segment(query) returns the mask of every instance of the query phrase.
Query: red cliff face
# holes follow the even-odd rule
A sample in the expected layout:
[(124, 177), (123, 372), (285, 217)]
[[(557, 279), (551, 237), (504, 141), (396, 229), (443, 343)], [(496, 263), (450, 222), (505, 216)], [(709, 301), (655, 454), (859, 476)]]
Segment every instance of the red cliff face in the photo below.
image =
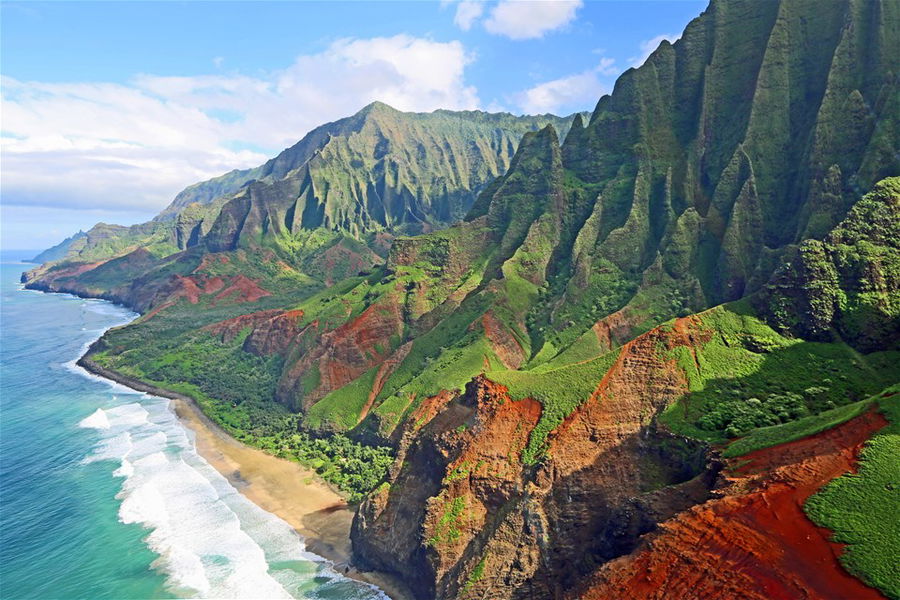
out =
[(400, 339), (404, 327), (401, 306), (391, 298), (386, 301), (368, 307), (357, 317), (330, 331), (319, 331), (317, 322), (310, 324), (296, 340), (297, 352), (292, 353), (279, 381), (278, 392), (279, 399), (289, 405), (296, 405), (297, 399), (302, 399), (302, 407), (307, 408), (330, 392), (349, 383), (375, 366), (384, 363), (393, 353), (391, 346), (392, 339)]
[(841, 548), (828, 540), (829, 532), (812, 525), (801, 509), (807, 498), (826, 483), (853, 468), (860, 446), (886, 421), (874, 411), (826, 432), (722, 463), (700, 445), (656, 430), (652, 419), (688, 389), (682, 372), (664, 350), (682, 346), (693, 349), (711, 336), (696, 319), (684, 318), (668, 328), (656, 328), (626, 344), (591, 396), (548, 436), (547, 456), (536, 466), (522, 465), (521, 453), (540, 418), (543, 406), (530, 399), (511, 401), (505, 388), (481, 376), (470, 383), (463, 395), (430, 398), (407, 420), (398, 458), (387, 484), (360, 506), (351, 536), (360, 563), (400, 574), (421, 598), (563, 599), (570, 600), (709, 598), (791, 599), (796, 598), (880, 598), (878, 593), (846, 573), (837, 561)]
[(718, 497), (662, 523), (659, 530), (646, 538), (637, 552), (604, 565), (567, 597), (582, 600), (683, 598), (687, 599), (742, 598), (764, 600), (791, 600), (801, 598), (882, 598), (879, 593), (848, 574), (838, 562), (841, 546), (829, 541), (830, 532), (814, 525), (803, 513), (802, 504), (823, 485), (854, 468), (861, 445), (887, 421), (874, 411), (812, 437), (761, 450), (732, 461), (725, 484), (715, 492)]
[(440, 412), (419, 430), (411, 445), (401, 443), (401, 455), (394, 468), (390, 485), (382, 487), (362, 506), (354, 523), (353, 533), (354, 549), (373, 566), (402, 573), (423, 597), (435, 594), (435, 582), (458, 579), (464, 565), (471, 561), (471, 544), (474, 539), (481, 538), (510, 499), (525, 492), (520, 475), (521, 453), (528, 440), (528, 434), (540, 419), (541, 405), (533, 400), (512, 401), (507, 397), (506, 388), (480, 377), (470, 384), (464, 396), (448, 402), (449, 395), (421, 403), (420, 414), (413, 415), (417, 422), (435, 410)]
[(656, 431), (651, 425), (652, 417), (687, 389), (680, 371), (657, 350), (674, 344), (690, 344), (692, 336), (705, 335), (686, 319), (672, 331), (654, 330), (623, 346), (617, 361), (589, 399), (550, 435), (547, 456), (538, 467), (523, 466), (520, 455), (540, 417), (542, 406), (534, 400), (511, 401), (505, 388), (482, 377), (471, 382), (464, 394), (450, 401), (418, 434), (408, 449), (403, 447), (389, 485), (361, 506), (352, 532), (356, 555), (372, 566), (401, 573), (422, 597), (455, 598), (558, 598), (597, 567), (590, 557), (609, 560), (634, 550), (639, 538), (657, 523), (706, 499), (715, 472), (703, 470), (704, 448)]
[(300, 321), (304, 314), (302, 310), (291, 310), (287, 311), (280, 311), (275, 315), (255, 325), (245, 341), (243, 347), (248, 352), (261, 356), (276, 354), (283, 354), (287, 351), (294, 339), (301, 331)]
[(285, 353), (301, 330), (299, 323), (304, 311), (298, 310), (285, 311), (278, 309), (273, 309), (243, 315), (210, 325), (205, 328), (225, 342), (230, 342), (247, 328), (251, 330), (244, 342), (243, 349), (248, 352), (261, 356)]
[(503, 362), (504, 366), (510, 369), (518, 369), (527, 359), (525, 351), (504, 323), (494, 315), (493, 311), (487, 311), (481, 320), (485, 335), (498, 358)]
[(263, 323), (283, 313), (283, 311), (276, 309), (272, 309), (243, 315), (206, 326), (204, 329), (219, 337), (224, 342), (230, 342), (246, 328), (254, 328)]

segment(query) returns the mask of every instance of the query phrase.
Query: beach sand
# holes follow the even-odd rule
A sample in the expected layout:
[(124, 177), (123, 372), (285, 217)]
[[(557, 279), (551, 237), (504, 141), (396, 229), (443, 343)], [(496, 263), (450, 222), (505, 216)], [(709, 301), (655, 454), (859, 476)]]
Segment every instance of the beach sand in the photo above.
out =
[(349, 535), (354, 512), (335, 489), (298, 463), (279, 458), (235, 440), (204, 415), (194, 403), (180, 398), (172, 398), (173, 408), (184, 424), (195, 433), (198, 453), (223, 475), (245, 496), (260, 507), (284, 520), (303, 536), (308, 550), (333, 562), (335, 570), (351, 578), (373, 584), (383, 590), (394, 600), (410, 600), (414, 597), (400, 580), (387, 574), (376, 572), (362, 572), (352, 567)]

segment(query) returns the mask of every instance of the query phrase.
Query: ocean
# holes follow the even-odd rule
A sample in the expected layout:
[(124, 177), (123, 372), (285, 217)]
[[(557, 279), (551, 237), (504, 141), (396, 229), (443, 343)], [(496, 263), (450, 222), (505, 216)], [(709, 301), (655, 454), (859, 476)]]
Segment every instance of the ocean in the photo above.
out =
[(18, 261), (36, 254), (5, 251), (0, 258), (0, 570), (0, 598), (304, 598), (328, 600), (371, 600), (387, 597), (377, 589), (338, 575), (327, 561), (305, 551), (302, 538), (284, 521), (252, 504), (196, 452), (192, 435), (171, 411), (168, 400), (137, 392), (86, 373), (74, 362), (105, 329), (133, 320), (136, 314), (107, 302), (24, 290), (18, 282), (21, 272), (33, 266)]

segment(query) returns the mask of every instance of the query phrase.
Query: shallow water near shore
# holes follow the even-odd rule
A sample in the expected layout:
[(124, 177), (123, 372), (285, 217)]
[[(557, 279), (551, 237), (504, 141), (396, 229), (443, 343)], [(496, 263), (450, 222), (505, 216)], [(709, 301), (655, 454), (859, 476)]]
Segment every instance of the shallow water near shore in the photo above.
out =
[(105, 329), (131, 320), (137, 315), (107, 302), (22, 290), (17, 278), (27, 266), (5, 252), (0, 273), (0, 508), (0, 596), (14, 598), (163, 598), (167, 597), (373, 599), (387, 597), (372, 587), (340, 576), (325, 561), (306, 551), (301, 537), (286, 523), (250, 502), (196, 452), (193, 436), (175, 416), (168, 400), (136, 392), (86, 373), (74, 362)]

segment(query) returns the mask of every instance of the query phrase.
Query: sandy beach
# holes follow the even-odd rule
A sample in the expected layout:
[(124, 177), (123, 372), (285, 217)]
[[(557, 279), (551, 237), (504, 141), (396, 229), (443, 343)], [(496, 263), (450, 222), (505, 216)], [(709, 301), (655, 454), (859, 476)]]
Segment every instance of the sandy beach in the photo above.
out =
[(394, 600), (408, 600), (413, 597), (396, 578), (378, 572), (360, 572), (352, 566), (349, 534), (354, 512), (335, 489), (298, 463), (278, 458), (235, 440), (204, 415), (194, 403), (180, 398), (173, 398), (173, 408), (184, 424), (195, 433), (198, 452), (242, 493), (261, 508), (282, 518), (303, 536), (308, 550), (333, 562), (337, 570), (352, 578), (374, 584), (383, 590)]
[(135, 389), (171, 399), (174, 411), (184, 425), (194, 432), (197, 452), (250, 500), (265, 510), (280, 517), (304, 537), (307, 550), (332, 562), (336, 570), (348, 577), (375, 585), (384, 591), (393, 600), (412, 600), (413, 596), (406, 586), (395, 577), (385, 573), (359, 570), (353, 567), (349, 535), (354, 512), (336, 489), (297, 462), (279, 458), (235, 440), (202, 413), (191, 399), (178, 393), (164, 390), (107, 369), (90, 360), (89, 353), (78, 362), (81, 366), (94, 373)]

